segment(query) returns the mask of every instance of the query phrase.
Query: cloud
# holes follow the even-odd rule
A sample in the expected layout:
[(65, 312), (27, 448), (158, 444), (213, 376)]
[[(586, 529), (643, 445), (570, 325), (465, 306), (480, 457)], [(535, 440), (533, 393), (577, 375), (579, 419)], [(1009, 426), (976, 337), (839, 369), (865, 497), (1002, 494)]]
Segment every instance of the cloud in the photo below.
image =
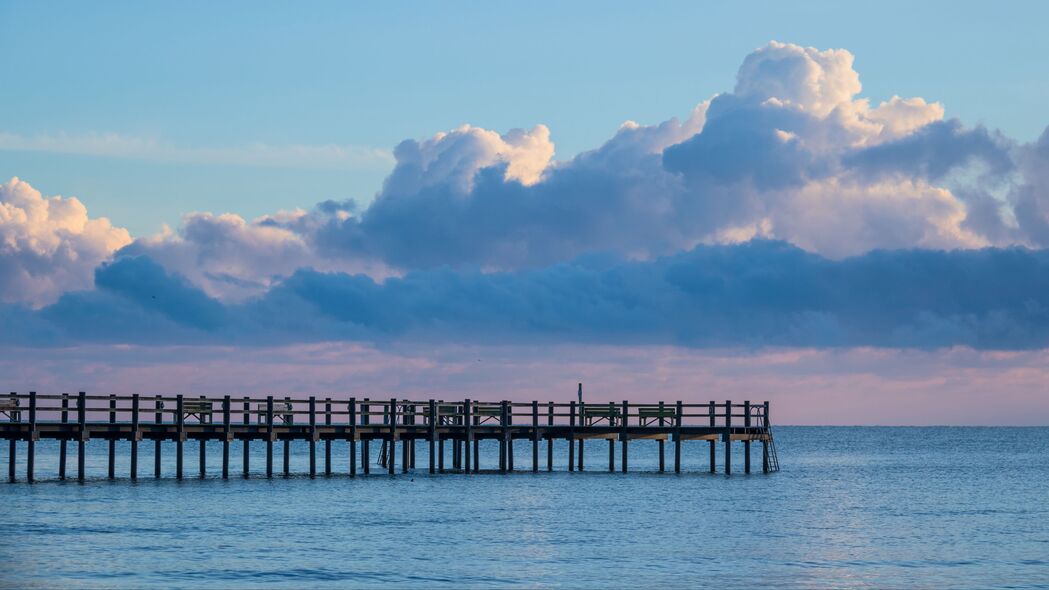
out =
[(27, 183), (16, 177), (0, 185), (0, 302), (23, 302), (38, 306), (54, 301), (62, 292), (90, 288), (95, 267), (119, 248), (132, 241), (126, 229), (113, 227), (107, 218), (90, 218), (85, 206), (75, 197), (46, 197)]
[[(223, 304), (144, 256), (122, 257), (96, 271), (96, 290), (70, 293), (34, 314), (27, 334), (7, 333), (8, 341), (26, 344), (36, 334), (41, 345), (86, 343), (279, 345), (326, 341), (512, 344), (565, 342), (625, 345), (672, 345), (690, 347), (895, 347), (934, 348), (960, 345), (981, 349), (1025, 349), (1049, 346), (1049, 252), (1017, 249), (879, 251), (835, 261), (778, 241), (754, 241), (737, 245), (700, 246), (688, 252), (647, 261), (630, 261), (608, 256), (586, 258), (541, 269), (491, 273), (453, 271), (447, 268), (412, 272), (379, 283), (366, 276), (301, 269), (262, 296), (232, 304)], [(26, 313), (8, 307), (0, 318)]]
[(44, 152), (166, 162), (277, 168), (320, 169), (348, 169), (386, 167), (394, 161), (388, 150), (362, 146), (329, 144), (319, 145), (292, 144), (288, 145), (273, 145), (257, 142), (240, 146), (200, 147), (179, 146), (151, 138), (144, 138), (112, 133), (96, 133), (80, 135), (59, 134), (27, 136), (0, 131), (0, 150)]

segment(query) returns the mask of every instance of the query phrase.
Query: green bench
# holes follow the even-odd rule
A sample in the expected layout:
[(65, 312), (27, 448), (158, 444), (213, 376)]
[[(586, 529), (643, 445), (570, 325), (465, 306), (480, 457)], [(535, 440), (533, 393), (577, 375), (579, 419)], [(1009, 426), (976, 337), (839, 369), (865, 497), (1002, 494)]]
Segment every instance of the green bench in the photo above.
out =
[(610, 426), (614, 426), (621, 416), (621, 411), (619, 407), (614, 405), (584, 405), (582, 409), (582, 417), (585, 425), (593, 425), (602, 420), (606, 420)]
[(19, 405), (19, 400), (14, 398), (7, 398), (5, 399), (0, 399), (0, 414), (7, 416), (10, 422), (19, 422), (21, 418), (21, 411)]
[(661, 420), (669, 420), (671, 425), (677, 417), (676, 409), (672, 407), (639, 407), (638, 411), (640, 426), (648, 426)]
[[(288, 401), (273, 401), (273, 417), (281, 419), (283, 423), (287, 424), (292, 423), (294, 418), (292, 413), (292, 403)], [(266, 425), (268, 416), (268, 403), (258, 403), (256, 409), (257, 423)]]
[[(184, 400), (182, 406), (183, 417), (195, 417), (200, 424), (212, 423), (213, 413), (213, 407), (212, 402), (204, 400)], [(170, 410), (176, 421), (178, 420), (178, 407)]]

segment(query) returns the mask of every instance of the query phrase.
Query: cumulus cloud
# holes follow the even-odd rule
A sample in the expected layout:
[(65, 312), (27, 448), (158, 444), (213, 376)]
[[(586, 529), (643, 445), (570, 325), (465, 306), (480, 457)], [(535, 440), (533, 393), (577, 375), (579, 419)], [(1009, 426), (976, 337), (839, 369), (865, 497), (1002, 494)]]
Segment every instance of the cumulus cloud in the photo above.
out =
[(63, 292), (91, 287), (94, 268), (119, 248), (132, 241), (127, 230), (113, 226), (107, 218), (90, 218), (86, 208), (76, 197), (64, 198), (60, 196), (46, 197), (18, 177), (0, 185), (0, 301), (29, 303), (37, 306), (52, 302)]
[(415, 342), (506, 344), (567, 342), (615, 344), (667, 344), (691, 347), (858, 346), (932, 348), (957, 345), (993, 349), (1039, 348), (1049, 346), (1049, 252), (1015, 249), (877, 251), (840, 260), (829, 259), (781, 242), (759, 240), (739, 245), (701, 246), (687, 252), (648, 261), (630, 261), (613, 257), (590, 257), (541, 269), (491, 273), (453, 271), (447, 268), (412, 272), (380, 283), (364, 275), (300, 270), (261, 296), (238, 303), (222, 304), (145, 256), (123, 257), (97, 269), (96, 290), (65, 294), (58, 302), (30, 315), (11, 307), (2, 308), (0, 321), (21, 316), (23, 334), (6, 334), (5, 338), (26, 344), (32, 335), (44, 343), (111, 342), (141, 343), (280, 344), (325, 341)]

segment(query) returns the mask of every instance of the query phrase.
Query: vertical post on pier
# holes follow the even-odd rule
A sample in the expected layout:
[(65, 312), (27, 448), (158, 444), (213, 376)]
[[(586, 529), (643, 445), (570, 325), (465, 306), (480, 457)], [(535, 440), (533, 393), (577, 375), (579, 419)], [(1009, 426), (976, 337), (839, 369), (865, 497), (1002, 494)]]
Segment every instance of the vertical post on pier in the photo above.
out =
[[(409, 456), (411, 469), (415, 469), (416, 465), (416, 439), (413, 437), (410, 441), (410, 449)], [(411, 424), (416, 425), (416, 416), (417, 406), (414, 404), (411, 405)]]
[(231, 396), (225, 395), (223, 399), (223, 445), (222, 468), (222, 479), (228, 479), (229, 475), (230, 452), (231, 432)]
[(132, 425), (131, 440), (130, 477), (133, 481), (137, 479), (138, 465), (138, 443), (141, 437), (140, 430), (139, 414), (140, 408), (140, 397), (137, 393), (132, 396)]
[(309, 474), (312, 479), (316, 474), (316, 440), (317, 436), (316, 425), (316, 403), (315, 396), (309, 396)]
[[(62, 438), (60, 442), (59, 471), (59, 480), (66, 480), (67, 441), (65, 438)], [(63, 393), (61, 401), (61, 424), (68, 424), (68, 393)]]
[(428, 425), (428, 439), (429, 473), (434, 474), (436, 470), (436, 462), (435, 451), (437, 415), (437, 410), (435, 400), (430, 399), (428, 403), (429, 410), (428, 415), (429, 420)]
[(78, 480), (82, 482), (85, 478), (85, 461), (86, 441), (89, 435), (86, 428), (86, 393), (82, 391), (78, 393), (77, 407), (78, 437)]
[[(370, 439), (361, 439), (361, 459), (363, 474), (366, 475), (370, 474)], [(361, 421), (362, 425), (370, 425), (370, 405), (366, 402), (370, 401), (365, 397), (362, 406), (362, 416)]]
[(574, 456), (575, 440), (574, 431), (575, 427), (576, 405), (576, 401), (571, 401), (569, 405), (569, 423), (568, 444), (568, 469), (570, 472), (574, 471)]
[(396, 425), (397, 421), (396, 406), (396, 399), (391, 397), (388, 415), (389, 416), (390, 436), (389, 446), (387, 456), (388, 475), (394, 475), (395, 471), (395, 455), (397, 434)]
[(725, 406), (725, 432), (724, 436), (725, 450), (725, 455), (724, 466), (726, 475), (731, 474), (731, 434), (732, 412), (732, 404), (731, 400), (727, 400)]
[(514, 470), (513, 430), (512, 432), (513, 418), (513, 402), (507, 402), (506, 425), (507, 423), (507, 470), (511, 472)]
[[(443, 474), (445, 471), (445, 442), (442, 434), (437, 434), (438, 454), (438, 472)], [(440, 424), (440, 418), (439, 413), (440, 413), (443, 400), (438, 400), (436, 414), (435, 412), (434, 416)]]
[[(665, 472), (665, 443), (662, 432), (658, 441), (659, 467), (659, 472)], [(659, 402), (658, 410), (659, 414), (658, 423), (661, 429), (666, 424), (663, 416), (665, 407), (664, 401)]]
[(683, 405), (680, 400), (676, 402), (674, 440), (674, 449), (675, 473), (681, 473), (681, 447), (682, 443), (681, 436), (681, 432), (683, 412)]
[[(474, 435), (472, 457), (473, 461), (473, 469), (474, 473), (479, 473), (479, 457), (480, 453), (479, 444), (479, 439)], [(480, 426), (480, 421), (475, 408), (471, 413), (472, 422), (474, 426)]]
[(351, 397), (349, 403), (350, 443), (350, 476), (355, 478), (357, 470), (357, 440), (358, 436), (357, 429), (356, 397)]
[(547, 413), (547, 425), (551, 428), (547, 438), (547, 471), (549, 472), (553, 471), (554, 439), (552, 427), (554, 426), (554, 402), (548, 402)]
[(538, 472), (539, 468), (539, 424), (538, 401), (533, 400), (532, 405), (532, 423), (533, 429), (532, 433), (533, 437), (532, 454), (532, 469), (533, 473)]
[[(585, 436), (580, 436), (578, 440), (578, 469), (580, 472), (584, 471), (584, 462)], [(585, 415), (585, 404), (581, 400), (581, 383), (580, 385), (579, 406), (578, 410), (579, 424), (580, 428), (586, 426)]]
[[(282, 472), (284, 477), (290, 477), (290, 446), (292, 433), (290, 428), (285, 428), (286, 435), (283, 441), (283, 467)], [(285, 412), (282, 423), (286, 425), (293, 424), (295, 419), (294, 412), (290, 397), (286, 396), (284, 401), (285, 405)]]
[[(709, 441), (709, 470), (711, 474), (716, 473), (716, 442), (712, 437)], [(709, 401), (709, 423), (712, 435), (713, 435), (716, 424), (716, 405), (714, 401)]]
[[(331, 459), (332, 440), (329, 438), (325, 440), (325, 475), (328, 476), (332, 475)], [(332, 409), (331, 398), (325, 398), (325, 426), (330, 426), (332, 423)], [(328, 436), (331, 436), (330, 431)]]
[[(160, 478), (162, 474), (162, 467), (161, 463), (162, 457), (162, 444), (164, 435), (160, 428), (157, 428), (155, 432), (156, 436), (154, 440), (154, 478)], [(163, 421), (163, 412), (164, 404), (160, 395), (156, 395), (154, 403), (154, 418), (155, 424), (160, 425)]]
[(29, 392), (29, 431), (27, 439), (27, 481), (31, 483), (34, 479), (35, 455), (35, 440), (37, 436), (36, 427), (36, 407), (37, 405), (36, 392)]
[[(207, 434), (201, 426), (201, 430), (198, 447), (198, 461), (199, 477), (203, 479), (206, 475), (206, 448)], [(211, 407), (210, 402), (206, 402), (205, 396), (200, 396), (200, 400), (202, 413), (198, 414), (198, 424), (204, 424), (205, 420), (203, 410), (206, 406), (210, 412)], [(210, 426), (212, 419), (212, 414), (208, 412), (208, 422)]]
[(507, 421), (507, 402), (503, 399), (500, 406), (500, 422), (501, 430), (499, 448), (500, 455), (499, 460), (499, 471), (505, 474), (507, 466), (507, 438), (508, 434)]
[(110, 393), (109, 400), (109, 425), (110, 423), (108, 446), (108, 479), (115, 479), (115, 458), (116, 434), (115, 430), (116, 416), (116, 396)]
[[(750, 451), (751, 443), (749, 439), (750, 438), (744, 438), (744, 470), (746, 474), (751, 473), (751, 455)], [(744, 400), (744, 425), (746, 429), (746, 436), (749, 437), (750, 435), (751, 418), (750, 413), (750, 400)]]
[(765, 401), (762, 419), (763, 425), (762, 448), (762, 465), (763, 473), (767, 473), (770, 471), (769, 458), (769, 441), (770, 433), (769, 410), (769, 402)]
[(619, 454), (624, 455), (620, 460), (623, 465), (623, 473), (627, 473), (627, 465), (629, 464), (627, 460), (627, 443), (630, 439), (630, 437), (626, 430), (627, 426), (627, 419), (630, 415), (630, 402), (623, 400), (623, 418), (620, 422), (620, 432), (619, 437), (620, 443), (623, 447)]
[[(10, 482), (16, 482), (16, 459), (17, 443), (15, 438), (11, 438), (9, 441), (9, 458), (8, 473)], [(14, 403), (18, 403), (16, 392), (11, 392), (10, 396)]]
[(176, 400), (176, 476), (180, 481), (183, 477), (183, 455), (185, 435), (184, 424), (184, 400), (182, 394), (178, 394)]
[[(402, 473), (406, 473), (409, 471), (410, 463), (410, 454), (411, 438), (407, 438), (401, 442), (402, 468)], [(401, 405), (402, 413), (402, 425), (406, 425), (410, 424), (409, 404), (402, 403)], [(391, 454), (391, 460), (393, 457)]]
[(274, 415), (273, 396), (267, 396), (266, 407), (266, 474), (267, 478), (272, 478), (273, 474), (273, 448), (274, 434), (273, 425)]
[[(615, 472), (615, 467), (614, 463), (615, 455), (615, 438), (609, 437), (608, 441), (609, 453), (609, 472)], [(609, 402), (608, 407), (608, 422), (610, 427), (615, 427), (615, 405), (613, 402)]]
[(473, 444), (474, 442), (472, 426), (472, 408), (470, 398), (464, 401), (463, 417), (465, 433), (464, 456), (464, 469), (465, 473), (470, 473), (473, 464), (472, 459)]
[[(250, 475), (250, 433), (246, 427), (242, 441), (242, 449), (243, 453), (242, 462), (243, 477), (247, 479)], [(250, 401), (249, 397), (244, 397), (243, 404), (243, 414), (242, 419), (245, 426), (250, 425)]]

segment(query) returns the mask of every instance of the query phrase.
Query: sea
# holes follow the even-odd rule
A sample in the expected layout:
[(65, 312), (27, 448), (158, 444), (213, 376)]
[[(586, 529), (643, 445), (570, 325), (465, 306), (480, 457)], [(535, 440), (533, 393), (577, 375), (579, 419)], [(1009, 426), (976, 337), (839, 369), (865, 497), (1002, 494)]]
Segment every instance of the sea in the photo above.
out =
[[(333, 444), (333, 475), (308, 477), (308, 443), (292, 444), (291, 475), (265, 479), (264, 444), (252, 444), (250, 477), (240, 476), (241, 443), (232, 443), (233, 478), (221, 479), (221, 445), (208, 444), (206, 477), (199, 478), (196, 442), (186, 442), (185, 480), (174, 480), (174, 443), (163, 447), (163, 478), (153, 479), (152, 442), (140, 445), (140, 479), (128, 480), (128, 442), (117, 443), (117, 479), (106, 479), (107, 442), (96, 440), (87, 443), (87, 482), (58, 481), (56, 441), (37, 442), (36, 483), (25, 483), (25, 443), (18, 444), (18, 482), (0, 484), (0, 586), (72, 588), (463, 587), (616, 588), (1049, 588), (1049, 428), (945, 427), (782, 427), (774, 429), (781, 471), (761, 474), (760, 445), (754, 445), (754, 474), (743, 474), (743, 444), (733, 443), (733, 474), (723, 474), (723, 445), (717, 447), (718, 474), (709, 473), (707, 442), (683, 443), (683, 473), (674, 474), (672, 445), (667, 445), (667, 473), (658, 473), (658, 447), (655, 441), (631, 441), (629, 473), (620, 473), (618, 442), (615, 473), (608, 473), (608, 442), (587, 441), (585, 472), (567, 472), (567, 443), (554, 443), (554, 472), (545, 472), (545, 442), (540, 450), (541, 472), (531, 473), (531, 444), (515, 443), (515, 473), (497, 473), (497, 443), (481, 443), (481, 474), (427, 474), (426, 444), (420, 444), (414, 472), (348, 477), (348, 443)], [(69, 474), (76, 475), (75, 445), (70, 445)], [(0, 465), (7, 466), (8, 443), (0, 445)], [(274, 461), (279, 472), (282, 450), (278, 442)]]

